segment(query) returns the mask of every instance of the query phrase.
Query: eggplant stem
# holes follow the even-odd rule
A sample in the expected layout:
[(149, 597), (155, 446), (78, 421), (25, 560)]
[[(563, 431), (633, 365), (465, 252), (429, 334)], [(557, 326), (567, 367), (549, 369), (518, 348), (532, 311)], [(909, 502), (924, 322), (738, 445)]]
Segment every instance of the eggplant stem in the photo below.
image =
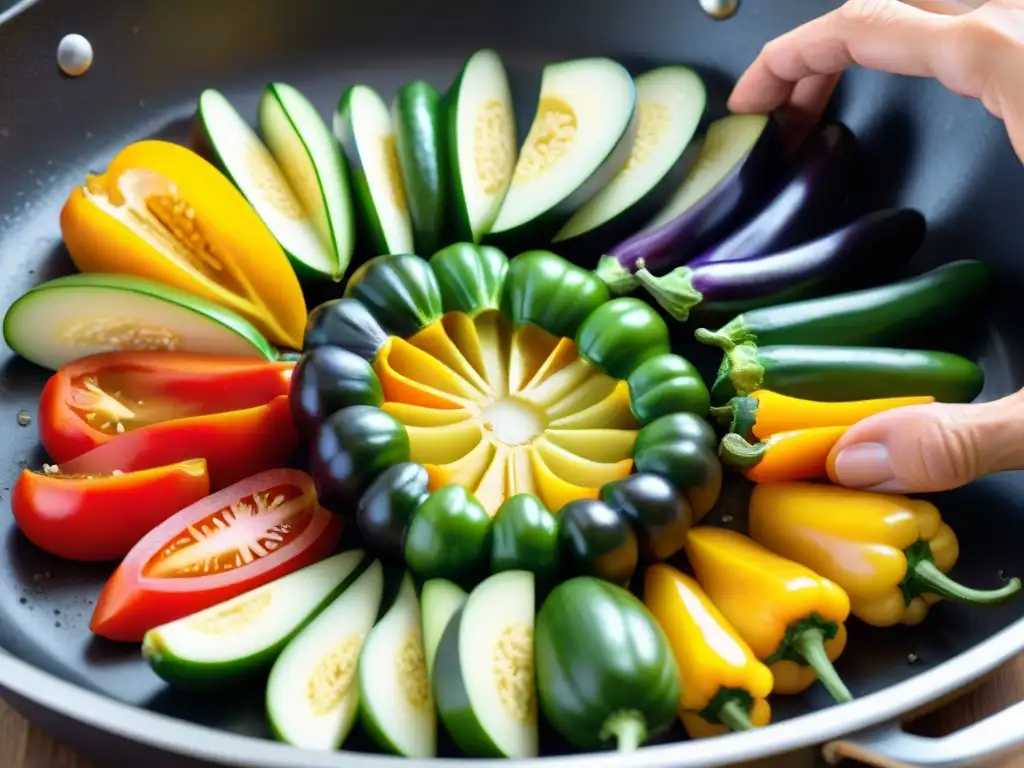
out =
[(753, 444), (749, 443), (743, 436), (731, 432), (723, 436), (719, 448), (719, 456), (724, 464), (740, 471), (746, 470), (756, 466), (761, 462), (768, 448), (768, 443), (763, 441)]
[(691, 309), (702, 301), (703, 294), (692, 286), (692, 270), (687, 267), (679, 267), (662, 276), (655, 276), (643, 267), (639, 267), (634, 274), (636, 279), (668, 314), (680, 322), (687, 320)]
[(792, 647), (814, 671), (816, 676), (837, 702), (842, 703), (849, 702), (854, 698), (838, 674), (827, 654), (824, 644), (825, 634), (821, 628), (809, 627), (799, 632), (793, 639)]
[(602, 255), (599, 260), (594, 272), (608, 287), (611, 292), (617, 295), (622, 295), (630, 293), (636, 289), (641, 283), (636, 276), (623, 266), (614, 256)]
[(698, 328), (694, 333), (696, 340), (701, 343), (718, 347), (725, 352), (732, 350), (736, 346), (731, 338), (724, 334), (703, 328)]
[(1001, 588), (990, 590), (977, 590), (958, 583), (940, 570), (932, 560), (922, 559), (914, 565), (908, 580), (913, 581), (916, 592), (936, 595), (952, 602), (969, 605), (981, 605), (996, 606), (1004, 604), (1015, 598), (1021, 591), (1022, 584), (1020, 578), (1014, 577)]

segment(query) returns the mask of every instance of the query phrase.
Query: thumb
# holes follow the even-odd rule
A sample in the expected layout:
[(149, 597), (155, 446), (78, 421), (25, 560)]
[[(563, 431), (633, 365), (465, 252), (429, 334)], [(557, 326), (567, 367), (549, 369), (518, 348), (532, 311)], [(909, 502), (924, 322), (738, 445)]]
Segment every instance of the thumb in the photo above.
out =
[(1023, 390), (999, 400), (980, 404), (933, 404), (903, 407), (869, 417), (850, 428), (832, 450), (828, 458), (828, 475), (833, 482), (849, 487), (888, 493), (913, 493), (949, 490), (991, 473), (1024, 468), (1024, 394)]

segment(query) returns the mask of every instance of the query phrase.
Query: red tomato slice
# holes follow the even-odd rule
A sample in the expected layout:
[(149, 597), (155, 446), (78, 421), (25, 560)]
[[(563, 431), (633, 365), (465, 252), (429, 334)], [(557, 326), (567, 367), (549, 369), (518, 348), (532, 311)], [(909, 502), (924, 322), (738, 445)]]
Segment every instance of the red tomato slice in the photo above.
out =
[(38, 547), (59, 557), (84, 561), (106, 561), (121, 559), (153, 528), (188, 506), (209, 495), (209, 478), (205, 460), (199, 459), (132, 473), (108, 475), (64, 475), (57, 472), (24, 470), (13, 487), (11, 501), (14, 518), (21, 532)]
[(246, 358), (163, 352), (110, 352), (82, 358), (66, 365), (50, 377), (41, 395), (39, 413), (41, 442), (48, 455), (58, 464), (69, 461), (125, 433), (181, 419), (196, 419), (265, 405), (277, 397), (288, 394), (294, 362), (271, 362)]
[(311, 476), (296, 469), (276, 469), (249, 477), (178, 512), (143, 538), (129, 553), (103, 589), (96, 605), (89, 628), (96, 634), (116, 641), (139, 642), (148, 630), (229, 599), (325, 558), (336, 549), (342, 532), (342, 519), (319, 506)]

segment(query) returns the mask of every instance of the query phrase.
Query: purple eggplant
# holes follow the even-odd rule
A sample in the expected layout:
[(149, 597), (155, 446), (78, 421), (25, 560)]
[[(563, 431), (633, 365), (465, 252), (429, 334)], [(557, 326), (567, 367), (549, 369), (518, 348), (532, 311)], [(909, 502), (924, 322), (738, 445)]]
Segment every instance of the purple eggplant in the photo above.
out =
[(868, 214), (823, 237), (776, 253), (726, 261), (716, 261), (711, 252), (660, 278), (645, 271), (637, 272), (638, 279), (659, 304), (673, 317), (683, 322), (696, 307), (703, 312), (731, 312), (735, 314), (760, 306), (806, 298), (840, 287), (845, 290), (878, 282), (899, 271), (922, 245), (927, 230), (924, 216), (914, 209), (885, 209)]
[(801, 146), (793, 162), (795, 170), (760, 212), (726, 239), (710, 248), (696, 259), (703, 263), (722, 262), (774, 253), (820, 235), (836, 222), (835, 217), (848, 195), (854, 176), (857, 155), (855, 135), (842, 123), (820, 123)]
[(600, 259), (595, 271), (615, 293), (628, 293), (638, 286), (634, 273), (639, 269), (651, 269), (661, 264), (670, 268), (686, 261), (729, 233), (754, 212), (777, 181), (783, 165), (784, 154), (782, 130), (774, 117), (766, 115), (730, 115), (711, 124), (703, 140), (698, 158), (680, 187), (660, 213), (641, 231), (619, 244)]

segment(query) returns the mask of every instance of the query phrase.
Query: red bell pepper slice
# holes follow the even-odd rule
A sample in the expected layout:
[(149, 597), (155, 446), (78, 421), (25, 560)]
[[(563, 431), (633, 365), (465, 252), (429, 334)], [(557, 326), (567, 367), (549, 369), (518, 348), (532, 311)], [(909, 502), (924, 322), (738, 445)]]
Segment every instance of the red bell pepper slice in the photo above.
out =
[(294, 362), (270, 362), (246, 358), (160, 352), (110, 352), (82, 358), (63, 367), (48, 380), (40, 399), (39, 422), (41, 441), (48, 455), (57, 464), (69, 461), (124, 434), (158, 425), (171, 428), (180, 420), (213, 419), (227, 412), (250, 409), (267, 404), (277, 397), (288, 394)]
[(100, 593), (89, 627), (95, 634), (115, 641), (138, 642), (149, 629), (191, 614), (234, 597), (318, 561), (334, 552), (342, 534), (343, 519), (320, 507), (311, 476), (294, 469), (278, 469), (252, 476), (185, 508), (150, 532), (131, 550)]
[(11, 505), (14, 518), (21, 532), (38, 547), (58, 557), (82, 561), (108, 561), (121, 559), (152, 529), (178, 512), (209, 495), (209, 478), (205, 461), (198, 459), (126, 474), (100, 475), (63, 475), (47, 466), (42, 473), (24, 469), (12, 488)]
[(287, 396), (280, 396), (265, 405), (212, 415), (178, 419), (127, 432), (71, 461), (58, 464), (61, 473), (82, 475), (109, 474), (119, 470), (126, 473), (175, 463), (197, 457), (205, 458), (208, 468), (211, 490), (217, 491), (256, 473), (287, 465), (299, 442)]

